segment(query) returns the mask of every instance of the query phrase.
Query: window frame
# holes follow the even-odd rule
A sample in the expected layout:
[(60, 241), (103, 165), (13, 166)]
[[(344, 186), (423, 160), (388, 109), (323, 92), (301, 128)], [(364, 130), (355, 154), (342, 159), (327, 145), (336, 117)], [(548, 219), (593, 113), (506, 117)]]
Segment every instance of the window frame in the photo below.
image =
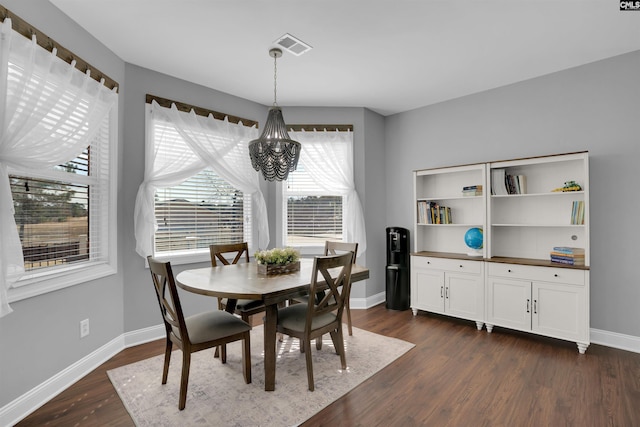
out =
[[(117, 220), (117, 191), (118, 183), (117, 168), (118, 138), (118, 112), (119, 106), (116, 101), (108, 116), (108, 138), (106, 150), (107, 154), (107, 176), (98, 179), (107, 183), (108, 202), (106, 206), (102, 205), (102, 210), (107, 212), (107, 218), (101, 221), (89, 220), (90, 232), (95, 231), (99, 236), (101, 247), (101, 252), (105, 254), (106, 260), (102, 261), (91, 260), (84, 262), (26, 272), (7, 292), (8, 302), (10, 303), (106, 277), (117, 273), (118, 269), (117, 256), (118, 239)], [(9, 175), (16, 175), (56, 180), (70, 181), (69, 175), (64, 172), (55, 170), (46, 173), (17, 171), (8, 167)], [(77, 182), (87, 181), (85, 177), (78, 176)]]
[[(157, 252), (155, 240), (156, 233), (154, 232), (152, 237), (152, 249), (154, 258), (160, 261), (170, 261), (174, 265), (179, 265), (203, 262), (210, 262), (210, 253), (208, 248), (198, 248), (186, 251), (177, 251)], [(247, 194), (243, 192), (243, 217), (248, 218), (248, 225), (246, 222), (243, 227), (243, 241), (249, 242), (250, 251), (252, 250), (257, 229), (256, 222), (253, 215), (255, 201), (251, 194)], [(153, 126), (153, 119), (150, 104), (145, 104), (145, 133), (148, 137), (150, 130), (150, 126)], [(155, 151), (155, 140), (152, 140), (153, 150), (145, 149), (145, 163), (150, 162), (147, 156)], [(217, 175), (217, 173), (211, 166), (206, 166), (211, 170)], [(145, 267), (149, 267), (145, 259)], [(154, 201), (154, 213), (155, 211), (155, 199)]]
[[(324, 255), (324, 241), (315, 245), (287, 245), (288, 221), (288, 210), (287, 205), (289, 193), (286, 191), (287, 179), (276, 185), (276, 199), (278, 202), (276, 205), (276, 215), (277, 219), (276, 224), (277, 246), (290, 246), (296, 249), (304, 256)], [(344, 223), (346, 204), (346, 196), (338, 194), (330, 194), (329, 192), (316, 190), (308, 193), (294, 192), (290, 195), (328, 196), (342, 197), (342, 222)], [(343, 229), (342, 241), (344, 241), (344, 231)], [(295, 125), (290, 126), (295, 128)]]

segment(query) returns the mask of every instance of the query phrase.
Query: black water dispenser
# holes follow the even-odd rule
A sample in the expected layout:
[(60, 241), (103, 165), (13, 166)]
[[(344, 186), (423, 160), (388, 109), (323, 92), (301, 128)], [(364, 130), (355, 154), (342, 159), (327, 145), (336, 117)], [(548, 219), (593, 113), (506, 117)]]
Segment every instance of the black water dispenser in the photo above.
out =
[(409, 229), (398, 227), (388, 227), (386, 230), (386, 246), (387, 254), (386, 277), (386, 308), (393, 310), (406, 310), (410, 308), (409, 257)]

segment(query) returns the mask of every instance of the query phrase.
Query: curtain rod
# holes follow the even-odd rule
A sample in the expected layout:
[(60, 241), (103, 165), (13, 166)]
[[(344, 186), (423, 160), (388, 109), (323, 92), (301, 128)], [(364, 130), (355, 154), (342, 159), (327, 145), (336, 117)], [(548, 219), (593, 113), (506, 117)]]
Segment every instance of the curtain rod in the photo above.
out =
[(288, 130), (295, 131), (308, 131), (310, 132), (319, 130), (334, 131), (353, 131), (353, 125), (341, 124), (290, 124), (292, 125), (287, 124), (286, 126)]
[(228, 121), (235, 124), (239, 124), (240, 121), (244, 126), (251, 127), (255, 126), (258, 127), (258, 122), (256, 121), (242, 118), (211, 110), (176, 101), (171, 100), (153, 95), (147, 94), (146, 97), (146, 103), (150, 104), (154, 99), (161, 107), (170, 108), (173, 103), (179, 111), (188, 112), (192, 110), (198, 115), (207, 117), (211, 114), (215, 119), (224, 120), (227, 116)]
[(118, 83), (64, 47), (49, 37), (41, 31), (32, 26), (27, 22), (4, 7), (0, 5), (0, 15), (3, 22), (7, 18), (11, 18), (13, 30), (25, 37), (31, 40), (32, 35), (36, 34), (37, 44), (51, 53), (54, 48), (58, 51), (56, 56), (70, 64), (75, 60), (76, 61), (75, 68), (84, 73), (89, 69), (92, 78), (99, 82), (104, 78), (104, 85), (110, 89), (119, 87)]

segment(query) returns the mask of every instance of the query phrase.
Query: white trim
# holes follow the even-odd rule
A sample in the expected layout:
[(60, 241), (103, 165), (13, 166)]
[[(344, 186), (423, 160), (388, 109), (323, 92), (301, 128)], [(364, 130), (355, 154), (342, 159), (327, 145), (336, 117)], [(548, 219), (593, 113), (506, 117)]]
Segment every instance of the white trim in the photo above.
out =
[(124, 334), (124, 347), (127, 348), (138, 345), (164, 338), (165, 338), (165, 329), (163, 323), (158, 325), (130, 332)]
[(590, 329), (590, 337), (591, 343), (624, 350), (637, 353), (640, 353), (640, 337), (638, 337), (612, 332), (595, 329)]
[(164, 338), (165, 334), (164, 325), (158, 325), (122, 334), (98, 349), (71, 365), (52, 377), (11, 402), (0, 409), (0, 426), (10, 426), (14, 425), (26, 417), (102, 364), (126, 348)]
[[(11, 402), (0, 409), (0, 426), (9, 426), (14, 425), (36, 410), (70, 386), (124, 349), (159, 339), (164, 338), (164, 328), (162, 324), (122, 334), (98, 349)], [(597, 344), (633, 352), (640, 353), (640, 337), (599, 330), (591, 328), (590, 332), (591, 342)], [(385, 293), (383, 292), (370, 297), (351, 299), (351, 309), (364, 309), (372, 307), (385, 301)]]
[(372, 296), (364, 298), (356, 298), (350, 297), (350, 309), (367, 309), (382, 303), (386, 302), (386, 296), (384, 292)]
[(124, 342), (122, 334), (95, 351), (74, 363), (60, 372), (6, 405), (0, 409), (0, 425), (5, 426), (12, 426), (36, 410), (92, 371), (119, 352), (124, 348)]
[(38, 279), (28, 279), (17, 287), (8, 289), (8, 301), (10, 303), (68, 287), (84, 283), (117, 273), (115, 262), (110, 264), (102, 263), (94, 263), (90, 265), (83, 265), (73, 269), (65, 269), (58, 272), (39, 277)]

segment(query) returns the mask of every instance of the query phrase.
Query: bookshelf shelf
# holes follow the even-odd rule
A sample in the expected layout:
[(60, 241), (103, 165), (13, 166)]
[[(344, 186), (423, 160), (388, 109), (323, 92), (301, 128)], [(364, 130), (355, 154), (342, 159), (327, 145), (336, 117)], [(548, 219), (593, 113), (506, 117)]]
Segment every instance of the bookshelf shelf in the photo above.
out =
[(583, 191), (572, 191), (570, 192), (553, 192), (535, 193), (519, 194), (497, 195), (491, 195), (491, 199), (510, 198), (517, 198), (540, 197), (572, 197), (570, 196), (578, 197), (586, 193)]
[(490, 225), (493, 227), (531, 227), (554, 228), (576, 228), (578, 229), (586, 227), (584, 224), (535, 224), (515, 223), (511, 224), (501, 223), (495, 223)]

